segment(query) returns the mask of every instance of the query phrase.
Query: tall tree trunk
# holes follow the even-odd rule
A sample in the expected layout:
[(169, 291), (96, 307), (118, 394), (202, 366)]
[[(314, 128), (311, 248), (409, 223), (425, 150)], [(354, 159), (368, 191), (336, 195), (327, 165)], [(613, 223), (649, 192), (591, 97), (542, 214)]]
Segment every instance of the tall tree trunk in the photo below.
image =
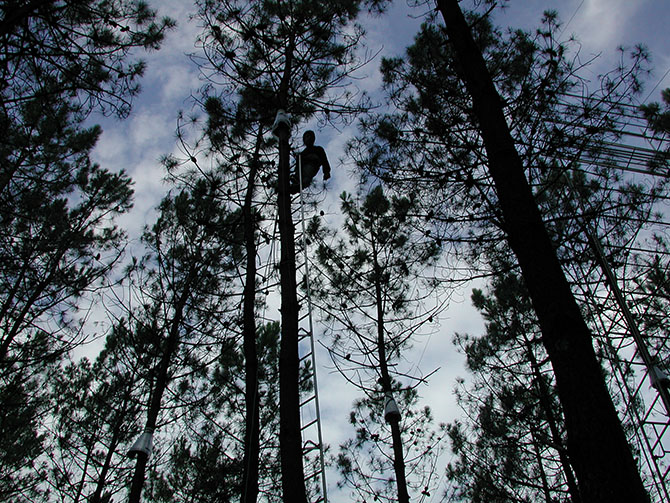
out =
[[(377, 347), (381, 378), (382, 388), (385, 395), (392, 393), (391, 379), (388, 368), (385, 344), (384, 329), (385, 322), (381, 282), (382, 272), (378, 260), (377, 247), (373, 229), (371, 239), (373, 255), (374, 278), (375, 288), (375, 299), (377, 314)], [(392, 442), (394, 454), (393, 462), (396, 479), (398, 498), (398, 503), (409, 503), (409, 498), (406, 478), (402, 440), (400, 429), (400, 419), (395, 417), (389, 420), (389, 424), (392, 432)]]
[(591, 503), (619, 501), (636, 502), (649, 501), (606, 385), (592, 345), (591, 334), (583, 318), (562, 270), (525, 176), (523, 166), (506, 123), (500, 99), (487, 68), (481, 52), (475, 43), (457, 0), (437, 0), (437, 5), (444, 19), (449, 39), (460, 65), (461, 76), (471, 97), (488, 157), (489, 169), (497, 191), (508, 241), (517, 258), (542, 330), (543, 340), (556, 376), (558, 394), (565, 414), (568, 450), (578, 479), (583, 500)]
[(289, 143), (289, 127), (281, 127), (279, 131), (279, 150), (280, 154), (278, 203), (279, 207), (279, 228), (281, 244), (280, 267), (281, 301), (281, 336), (279, 360), (280, 402), (280, 448), (283, 500), (287, 502), (307, 503), (302, 458), (302, 446), (300, 426), (299, 400), (298, 309), (296, 275), (294, 229), (291, 212), (291, 197), (289, 191), (290, 158)]
[(243, 346), (245, 361), (245, 397), (246, 409), (242, 487), (240, 503), (255, 503), (258, 495), (259, 439), (260, 424), (259, 415), (260, 407), (258, 377), (258, 359), (256, 341), (255, 305), (256, 283), (256, 256), (255, 225), (253, 219), (252, 203), (259, 159), (259, 151), (263, 136), (263, 128), (259, 126), (255, 150), (250, 167), (248, 184), (243, 209), (243, 217), (246, 258), (246, 264), (243, 306)]
[(148, 460), (148, 455), (143, 452), (138, 452), (137, 458), (132, 480), (131, 485), (128, 502), (131, 503), (139, 503), (144, 482), (146, 467)]
[[(302, 444), (300, 425), (298, 333), (299, 312), (297, 293), (294, 228), (292, 220), (290, 185), (290, 148), (289, 144), (290, 130), (289, 125), (281, 125), (277, 131), (279, 142), (278, 205), (278, 220), (280, 238), (281, 336), (279, 357), (280, 415), (280, 431), (279, 436), (283, 498), (284, 502), (307, 503), (304, 475)], [(285, 57), (285, 65), (277, 96), (280, 109), (287, 110), (289, 86), (292, 70), (295, 41), (293, 34), (288, 42)]]
[[(144, 431), (154, 432), (161, 407), (162, 397), (169, 381), (169, 370), (173, 356), (179, 345), (179, 330), (183, 317), (183, 313), (191, 288), (191, 283), (194, 277), (194, 272), (192, 269), (185, 282), (184, 288), (174, 308), (174, 314), (172, 318), (164, 352), (159, 363), (156, 381), (151, 397)], [(137, 456), (136, 465), (131, 484), (128, 503), (139, 503), (143, 487), (148, 457), (147, 453), (139, 452)]]

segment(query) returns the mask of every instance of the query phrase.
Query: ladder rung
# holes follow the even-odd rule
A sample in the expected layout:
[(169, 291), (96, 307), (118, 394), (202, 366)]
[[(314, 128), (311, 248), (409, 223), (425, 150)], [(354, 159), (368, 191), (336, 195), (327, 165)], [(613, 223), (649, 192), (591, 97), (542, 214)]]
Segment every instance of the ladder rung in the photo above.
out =
[(314, 424), (319, 420), (317, 419), (315, 419), (305, 425), (301, 427), (301, 431), (303, 431), (305, 430)]
[(308, 403), (315, 399), (316, 395), (312, 395), (304, 401), (300, 403), (300, 407), (302, 407)]
[(303, 445), (303, 453), (307, 453), (320, 448), (319, 444), (318, 444), (311, 440), (307, 440)]
[(304, 480), (309, 480), (320, 474), (321, 474), (321, 469), (317, 469), (316, 471), (311, 474), (307, 476), (306, 475)]

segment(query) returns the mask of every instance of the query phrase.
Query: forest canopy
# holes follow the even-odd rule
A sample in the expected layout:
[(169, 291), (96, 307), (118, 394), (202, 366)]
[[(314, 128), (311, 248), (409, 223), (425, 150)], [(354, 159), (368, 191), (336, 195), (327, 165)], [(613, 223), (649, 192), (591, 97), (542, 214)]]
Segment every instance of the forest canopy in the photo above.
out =
[[(648, 49), (641, 45), (620, 49), (616, 65), (589, 55), (565, 29), (580, 13), (581, 4), (567, 21), (550, 9), (529, 24), (505, 15), (514, 3), (435, 1), (403, 6), (379, 0), (265, 0), (261, 2), (196, 0), (173, 19), (163, 14), (171, 5), (140, 0), (0, 0), (0, 222), (0, 500), (16, 502), (262, 502), (373, 501), (554, 502), (669, 501), (670, 404), (668, 195), (670, 175), (670, 89), (659, 89)], [(455, 326), (466, 297), (477, 315), (461, 329)], [(160, 141), (161, 120), (168, 115), (170, 141)], [(160, 101), (177, 93), (179, 110)], [(142, 108), (149, 100), (162, 110), (152, 115)], [(389, 51), (377, 45), (395, 36)]]

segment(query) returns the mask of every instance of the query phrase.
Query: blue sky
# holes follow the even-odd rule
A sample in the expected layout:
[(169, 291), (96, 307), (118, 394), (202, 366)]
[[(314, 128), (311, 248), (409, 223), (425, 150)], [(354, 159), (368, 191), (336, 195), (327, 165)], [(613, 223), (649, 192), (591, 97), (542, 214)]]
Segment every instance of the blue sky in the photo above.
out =
[[(166, 190), (159, 158), (165, 154), (176, 152), (175, 133), (177, 113), (182, 110), (188, 113), (194, 109), (189, 97), (202, 85), (195, 68), (186, 55), (195, 51), (194, 43), (199, 27), (188, 18), (193, 9), (189, 2), (178, 0), (150, 0), (160, 13), (177, 19), (178, 28), (168, 35), (161, 51), (142, 56), (148, 63), (141, 96), (137, 99), (131, 117), (122, 122), (94, 117), (103, 124), (104, 133), (94, 153), (94, 160), (110, 170), (126, 169), (135, 181), (135, 209), (119, 221), (133, 238), (137, 237), (143, 225), (153, 222), (153, 209)], [(670, 86), (670, 31), (667, 27), (670, 16), (670, 2), (666, 0), (569, 0), (563, 1), (509, 0), (505, 10), (496, 12), (495, 18), (500, 27), (511, 26), (533, 29), (537, 25), (544, 9), (556, 10), (564, 24), (562, 39), (574, 36), (581, 46), (581, 57), (599, 56), (585, 75), (596, 87), (599, 74), (615, 66), (620, 56), (616, 47), (643, 44), (650, 50), (653, 69), (642, 95), (643, 101), (659, 101), (660, 90)], [(464, 375), (460, 358), (452, 347), (451, 338), (455, 332), (479, 333), (484, 325), (469, 303), (469, 288), (454, 294), (450, 307), (443, 319), (440, 332), (417, 344), (415, 356), (425, 373), (437, 367), (443, 368), (421, 392), (427, 404), (433, 406), (437, 421), (447, 421), (459, 416), (452, 395), (456, 375)], [(427, 6), (409, 7), (403, 2), (395, 2), (388, 15), (366, 21), (368, 47), (385, 55), (401, 55), (419, 26), (421, 15), (427, 10)], [(354, 396), (339, 377), (322, 368), (319, 377), (322, 393), (325, 441), (333, 446), (351, 434), (346, 420), (349, 408), (342, 405), (351, 402)], [(342, 164), (343, 146), (352, 131), (317, 130), (317, 142), (326, 148), (334, 168), (324, 205), (328, 214), (338, 213), (337, 197), (343, 188), (352, 187), (346, 160)], [(365, 69), (366, 79), (362, 86), (373, 93), (380, 84), (377, 59)], [(333, 494), (332, 501), (350, 501), (346, 496)], [(335, 478), (331, 475), (329, 485), (334, 486)], [(464, 1), (464, 7), (471, 5), (471, 1)]]

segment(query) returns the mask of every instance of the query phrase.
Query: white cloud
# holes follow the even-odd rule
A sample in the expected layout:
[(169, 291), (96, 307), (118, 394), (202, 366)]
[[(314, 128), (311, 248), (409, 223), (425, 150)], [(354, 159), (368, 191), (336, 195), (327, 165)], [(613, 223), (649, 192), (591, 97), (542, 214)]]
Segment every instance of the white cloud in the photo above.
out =
[(176, 122), (175, 118), (155, 110), (142, 109), (131, 117), (128, 132), (129, 134), (128, 141), (132, 146), (136, 153), (145, 158), (147, 152), (152, 152), (165, 151), (165, 147), (174, 141), (174, 131)]
[(644, 8), (645, 1), (632, 2), (627, 0), (586, 0), (569, 27), (575, 32), (587, 51), (597, 53), (614, 49), (617, 45), (622, 43), (622, 35), (625, 35), (626, 25), (636, 12)]

